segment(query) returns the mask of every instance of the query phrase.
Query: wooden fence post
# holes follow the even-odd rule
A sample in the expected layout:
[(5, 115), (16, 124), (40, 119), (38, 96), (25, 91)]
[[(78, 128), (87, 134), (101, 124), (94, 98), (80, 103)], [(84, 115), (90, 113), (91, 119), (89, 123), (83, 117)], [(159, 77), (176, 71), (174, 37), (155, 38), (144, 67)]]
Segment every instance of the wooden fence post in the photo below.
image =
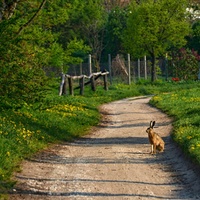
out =
[(59, 95), (60, 97), (63, 93), (63, 87), (65, 80), (65, 74), (62, 73), (61, 76), (61, 82), (59, 91)]
[(90, 53), (88, 57), (89, 71), (89, 77), (92, 73), (92, 66), (91, 55)]
[(104, 76), (103, 74), (104, 86), (104, 90), (108, 91), (106, 90), (108, 90), (107, 79), (107, 74), (105, 74)]
[(62, 93), (62, 95), (66, 95), (67, 93), (67, 79), (65, 75), (64, 81)]
[(91, 83), (91, 87), (93, 91), (96, 91), (95, 78), (93, 74), (90, 79)]
[(68, 77), (69, 90), (69, 94), (73, 96), (74, 95), (73, 86), (73, 81), (71, 76)]
[[(105, 70), (102, 71), (96, 73), (92, 73), (89, 77), (85, 75), (77, 76), (73, 76), (62, 74), (62, 81), (60, 85), (60, 88), (59, 95), (65, 94), (68, 92), (66, 91), (67, 85), (67, 80), (65, 79), (68, 79), (69, 95), (74, 95), (73, 80), (76, 79), (74, 80), (78, 79), (79, 81), (79, 86), (74, 89), (80, 89), (80, 95), (83, 95), (84, 93), (84, 89), (85, 85), (91, 84), (91, 89), (94, 91), (96, 91), (96, 80), (102, 76), (103, 76), (104, 84), (104, 89), (107, 90), (108, 90), (108, 74), (110, 73)], [(85, 83), (85, 78), (91, 79)]]
[(82, 76), (82, 78), (80, 80), (80, 95), (84, 95), (84, 76)]

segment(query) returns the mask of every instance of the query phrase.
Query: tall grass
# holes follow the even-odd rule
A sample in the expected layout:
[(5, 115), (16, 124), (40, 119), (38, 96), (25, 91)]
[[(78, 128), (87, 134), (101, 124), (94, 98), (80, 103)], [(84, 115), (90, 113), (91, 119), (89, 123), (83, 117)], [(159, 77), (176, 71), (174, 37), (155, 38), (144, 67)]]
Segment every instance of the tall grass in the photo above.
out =
[[(183, 145), (186, 150), (187, 147), (189, 152), (194, 156), (196, 156), (192, 153), (199, 149), (197, 141), (197, 134), (199, 126), (199, 120), (197, 104), (199, 101), (199, 96), (194, 95), (200, 85), (200, 82), (182, 83), (170, 83), (159, 81), (153, 84), (146, 82), (140, 82), (137, 84), (128, 85), (118, 84), (110, 86), (108, 91), (103, 90), (103, 87), (98, 86), (96, 92), (91, 91), (90, 87), (85, 87), (85, 96), (79, 96), (79, 91), (75, 91), (75, 96), (58, 96), (58, 91), (59, 81), (57, 80), (51, 84), (49, 92), (44, 100), (33, 105), (24, 104), (23, 108), (17, 109), (7, 109), (1, 108), (0, 117), (0, 190), (3, 191), (6, 187), (10, 188), (12, 184), (11, 177), (14, 171), (20, 170), (19, 164), (22, 160), (31, 156), (35, 153), (51, 144), (66, 141), (71, 141), (76, 138), (87, 134), (91, 127), (97, 125), (100, 119), (98, 108), (101, 104), (128, 97), (151, 94), (160, 94), (166, 92), (172, 92), (169, 94), (154, 97), (152, 102), (156, 105), (168, 111), (171, 110), (172, 114), (177, 116), (177, 118), (182, 116), (183, 107), (181, 113), (179, 109), (174, 110), (175, 106), (180, 103), (179, 95), (185, 96), (187, 99), (181, 98), (188, 106), (183, 105), (186, 110), (182, 118), (175, 123), (175, 139)], [(170, 107), (171, 104), (164, 103), (168, 99), (173, 103), (173, 107)], [(173, 93), (173, 91), (180, 91), (183, 90), (181, 94)], [(186, 144), (185, 140), (191, 142)], [(184, 132), (185, 136), (179, 133)], [(186, 134), (186, 130), (191, 132), (187, 133)], [(190, 135), (191, 139), (187, 139)]]

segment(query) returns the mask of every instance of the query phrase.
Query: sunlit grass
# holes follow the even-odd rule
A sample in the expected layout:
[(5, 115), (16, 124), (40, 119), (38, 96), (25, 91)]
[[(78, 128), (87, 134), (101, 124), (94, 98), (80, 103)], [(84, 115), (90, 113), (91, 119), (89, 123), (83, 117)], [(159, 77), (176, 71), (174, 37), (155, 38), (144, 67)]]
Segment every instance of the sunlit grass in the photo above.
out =
[(160, 94), (152, 98), (151, 103), (162, 109), (170, 115), (174, 117), (174, 130), (172, 135), (174, 140), (176, 141), (185, 152), (188, 155), (196, 162), (200, 163), (200, 92), (198, 87), (191, 89), (184, 90), (180, 90), (167, 94)]
[(93, 92), (89, 86), (85, 87), (84, 96), (80, 96), (78, 89), (73, 96), (59, 96), (58, 93), (59, 80), (56, 84), (52, 84), (51, 89), (46, 97), (43, 101), (33, 105), (24, 104), (24, 107), (19, 109), (7, 109), (1, 108), (0, 117), (0, 189), (5, 188), (12, 175), (13, 171), (19, 170), (19, 165), (22, 160), (29, 157), (35, 153), (51, 144), (66, 141), (71, 141), (76, 138), (87, 134), (91, 127), (97, 125), (101, 117), (98, 108), (101, 104), (124, 98), (142, 95), (153, 94), (162, 94), (154, 97), (152, 102), (157, 106), (165, 110), (172, 115), (176, 117), (174, 135), (175, 140), (194, 157), (198, 160), (200, 155), (198, 153), (200, 146), (198, 134), (199, 126), (199, 104), (200, 96), (196, 94), (200, 85), (198, 82), (184, 83), (170, 83), (159, 81), (153, 84), (145, 82), (141, 83), (128, 85), (122, 84), (110, 85), (108, 91), (103, 90), (103, 87), (98, 86), (96, 92)]

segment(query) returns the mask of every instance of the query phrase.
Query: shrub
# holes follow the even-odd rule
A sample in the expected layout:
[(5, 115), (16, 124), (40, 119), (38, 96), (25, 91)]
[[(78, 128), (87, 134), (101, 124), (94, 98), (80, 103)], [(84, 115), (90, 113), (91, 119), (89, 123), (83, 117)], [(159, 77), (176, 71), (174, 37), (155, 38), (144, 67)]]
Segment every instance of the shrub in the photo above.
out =
[(174, 74), (177, 78), (185, 80), (196, 80), (199, 70), (199, 66), (198, 61), (200, 61), (200, 56), (196, 51), (188, 49), (183, 48), (178, 51), (174, 53), (172, 57), (173, 67)]

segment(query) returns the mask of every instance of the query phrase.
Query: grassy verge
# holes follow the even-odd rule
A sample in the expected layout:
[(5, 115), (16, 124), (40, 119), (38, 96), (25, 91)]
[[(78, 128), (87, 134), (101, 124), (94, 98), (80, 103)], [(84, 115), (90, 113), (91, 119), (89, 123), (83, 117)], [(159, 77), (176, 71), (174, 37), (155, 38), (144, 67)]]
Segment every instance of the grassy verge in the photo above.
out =
[(167, 94), (160, 94), (152, 98), (151, 103), (152, 104), (161, 109), (165, 112), (174, 117), (175, 120), (173, 125), (174, 129), (172, 136), (173, 138), (189, 157), (195, 162), (200, 165), (200, 92), (199, 87), (195, 88), (184, 90), (178, 90), (174, 92)]
[[(70, 141), (76, 138), (87, 134), (91, 126), (97, 125), (100, 119), (98, 108), (101, 104), (124, 98), (142, 95), (155, 94), (162, 94), (158, 96), (154, 97), (152, 103), (157, 106), (171, 112), (173, 111), (172, 115), (176, 115), (181, 119), (176, 121), (175, 126), (174, 138), (190, 153), (192, 153), (192, 157), (196, 156), (196, 159), (199, 160), (199, 155), (197, 155), (199, 147), (197, 136), (197, 132), (199, 127), (199, 120), (197, 104), (200, 102), (199, 97), (196, 93), (200, 84), (199, 82), (183, 83), (168, 83), (160, 81), (153, 84), (146, 82), (140, 82), (137, 84), (128, 85), (120, 84), (110, 86), (108, 91), (104, 91), (101, 86), (98, 86), (96, 92), (91, 91), (90, 87), (86, 87), (84, 96), (78, 96), (79, 91), (76, 91), (74, 97), (70, 96), (58, 96), (59, 79), (56, 83), (51, 85), (51, 89), (43, 102), (39, 102), (33, 105), (24, 105), (24, 107), (18, 110), (1, 108), (0, 117), (0, 192), (10, 188), (13, 184), (10, 179), (14, 171), (20, 170), (19, 164), (24, 159), (29, 157), (40, 150), (45, 148), (51, 144), (66, 141)], [(181, 95), (186, 98), (181, 98), (188, 106), (186, 107), (182, 102), (182, 110), (174, 109), (180, 102), (179, 96)], [(173, 107), (170, 107), (171, 104), (163, 103), (167, 102), (167, 98), (173, 103)], [(172, 91), (183, 91), (179, 94), (175, 93)], [(171, 94), (163, 94), (161, 93), (172, 92)], [(182, 113), (185, 108), (186, 110), (183, 116)], [(184, 132), (184, 138), (182, 134), (182, 132)]]

